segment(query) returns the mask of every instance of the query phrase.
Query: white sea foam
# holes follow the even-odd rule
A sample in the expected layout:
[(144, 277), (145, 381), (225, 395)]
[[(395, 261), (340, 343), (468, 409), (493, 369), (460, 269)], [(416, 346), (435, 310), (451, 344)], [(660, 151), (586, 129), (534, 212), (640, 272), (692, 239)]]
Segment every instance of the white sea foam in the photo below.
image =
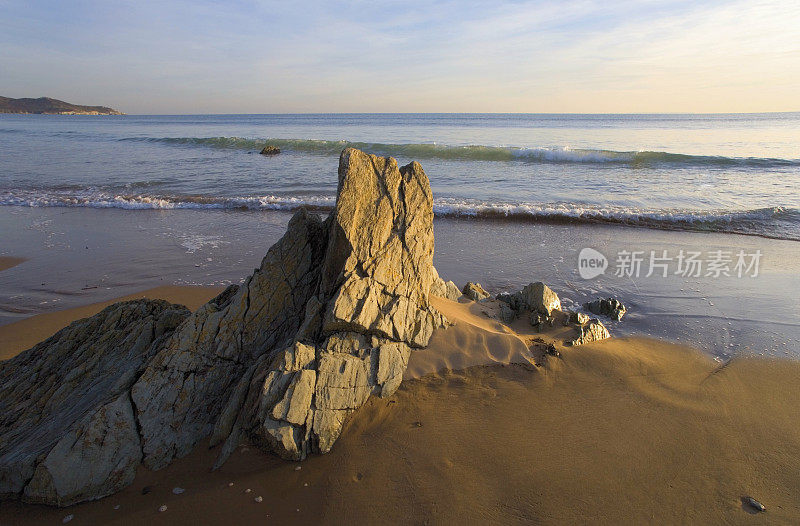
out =
[[(665, 229), (684, 229), (742, 233), (790, 239), (800, 239), (797, 233), (800, 222), (800, 209), (777, 207), (734, 211), (716, 210), (653, 209), (631, 207), (592, 206), (574, 203), (518, 203), (449, 198), (435, 198), (433, 209), (435, 215), (441, 217), (476, 218), (491, 218), (522, 221), (574, 222), (579, 223), (609, 223)], [(327, 212), (335, 206), (335, 195), (320, 195), (206, 196), (157, 195), (139, 194), (124, 195), (98, 191), (70, 192), (0, 191), (0, 206), (113, 208), (132, 210), (194, 209), (201, 210), (225, 209), (230, 210), (273, 210), (292, 211), (302, 207)]]

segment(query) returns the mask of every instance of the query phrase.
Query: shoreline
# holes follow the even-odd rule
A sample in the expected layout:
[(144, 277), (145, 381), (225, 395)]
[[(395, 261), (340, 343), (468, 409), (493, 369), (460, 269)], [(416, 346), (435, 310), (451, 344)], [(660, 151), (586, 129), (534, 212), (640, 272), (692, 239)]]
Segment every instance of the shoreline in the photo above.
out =
[[(744, 354), (800, 357), (800, 314), (793, 291), (799, 286), (800, 264), (795, 256), (797, 242), (727, 234), (680, 232), (591, 224), (582, 225), (526, 224), (475, 220), (468, 224), (456, 219), (434, 218), (436, 236), (434, 262), (442, 276), (460, 286), (473, 279), (492, 292), (515, 291), (531, 281), (547, 282), (573, 309), (587, 301), (612, 295), (631, 307), (629, 317), (612, 333), (649, 336), (697, 345), (723, 360)], [(163, 284), (224, 286), (238, 282), (260, 264), (266, 249), (281, 237), (292, 214), (285, 212), (172, 211), (162, 210), (152, 214), (117, 209), (0, 207), (0, 230), (9, 231), (7, 253), (29, 257), (25, 264), (0, 273), (0, 326), (31, 315), (103, 301)], [(763, 252), (758, 278), (712, 278), (674, 276), (675, 261), (669, 277), (646, 277), (646, 261), (639, 279), (614, 276), (615, 255), (623, 250), (661, 253), (665, 249), (672, 258), (682, 250)], [(610, 260), (606, 274), (586, 281), (577, 274), (577, 259), (582, 246), (597, 249)], [(485, 248), (476, 258), (475, 247)], [(780, 316), (763, 316), (774, 311)]]
[(0, 325), (0, 361), (10, 359), (23, 351), (48, 338), (74, 321), (92, 316), (111, 304), (119, 302), (142, 298), (155, 299), (162, 299), (169, 302), (184, 305), (193, 311), (221, 292), (225, 287), (167, 286), (160, 286), (123, 296), (114, 299), (66, 309), (34, 315), (30, 317), (4, 325)]
[(0, 272), (14, 267), (28, 260), (26, 258), (7, 256), (0, 256)]
[[(348, 421), (340, 439), (329, 454), (310, 457), (301, 464), (281, 460), (254, 447), (240, 446), (220, 471), (208, 472), (219, 450), (201, 443), (188, 455), (156, 473), (140, 467), (134, 483), (117, 494), (99, 500), (63, 508), (4, 502), (0, 522), (27, 524), (57, 521), (74, 514), (73, 523), (221, 524), (270, 520), (288, 524), (308, 523), (343, 524), (352, 515), (377, 524), (406, 520), (468, 521), (481, 517), (494, 523), (536, 522), (563, 523), (591, 516), (599, 521), (742, 522), (752, 520), (740, 498), (749, 494), (767, 505), (769, 520), (790, 522), (800, 518), (800, 506), (793, 497), (800, 485), (800, 431), (796, 424), (800, 415), (800, 363), (792, 360), (737, 358), (721, 366), (698, 349), (657, 340), (622, 337), (577, 347), (559, 347), (561, 358), (539, 356), (526, 344), (533, 336), (559, 342), (559, 329), (539, 335), (521, 319), (507, 327), (485, 313), (485, 305), (434, 298), (434, 304), (456, 324), (435, 332), (427, 349), (412, 352), (406, 376), (398, 392), (387, 399), (373, 398)], [(133, 294), (198, 305), (217, 293), (213, 288), (164, 287)], [(28, 326), (31, 331), (46, 320), (37, 315)], [(81, 316), (72, 308), (62, 319)], [(173, 487), (185, 488), (185, 494), (172, 494)]]

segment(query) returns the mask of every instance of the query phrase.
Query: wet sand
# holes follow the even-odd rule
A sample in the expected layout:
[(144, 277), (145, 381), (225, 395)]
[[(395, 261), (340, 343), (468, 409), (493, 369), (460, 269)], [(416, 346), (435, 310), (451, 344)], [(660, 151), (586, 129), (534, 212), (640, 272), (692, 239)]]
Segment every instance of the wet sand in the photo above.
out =
[[(456, 325), (436, 332), (427, 350), (413, 352), (404, 384), (388, 399), (373, 398), (351, 418), (331, 453), (298, 463), (285, 462), (251, 447), (241, 447), (218, 472), (208, 472), (218, 451), (202, 445), (164, 470), (152, 472), (140, 467), (135, 483), (115, 496), (63, 509), (4, 502), (0, 507), (0, 524), (56, 524), (72, 513), (72, 524), (229, 524), (233, 523), (328, 524), (454, 524), (603, 523), (607, 524), (676, 523), (789, 524), (800, 521), (800, 362), (786, 360), (741, 358), (722, 365), (692, 348), (641, 338), (620, 338), (576, 348), (558, 346), (562, 358), (544, 357), (534, 339), (561, 341), (569, 330), (560, 326), (545, 334), (532, 333), (522, 320), (507, 327), (486, 316), (492, 307), (437, 299), (435, 303)], [(767, 506), (767, 513), (752, 515), (740, 499), (750, 494)], [(175, 486), (187, 490), (178, 496), (171, 492)]]
[(25, 258), (2, 256), (0, 259), (0, 271), (3, 271), (18, 265), (26, 260)]
[(190, 310), (194, 310), (221, 292), (225, 287), (160, 286), (137, 293), (120, 297), (116, 299), (73, 308), (36, 315), (19, 321), (4, 325), (0, 325), (0, 360), (8, 359), (49, 337), (73, 321), (93, 315), (114, 302), (143, 298), (162, 299), (187, 306)]

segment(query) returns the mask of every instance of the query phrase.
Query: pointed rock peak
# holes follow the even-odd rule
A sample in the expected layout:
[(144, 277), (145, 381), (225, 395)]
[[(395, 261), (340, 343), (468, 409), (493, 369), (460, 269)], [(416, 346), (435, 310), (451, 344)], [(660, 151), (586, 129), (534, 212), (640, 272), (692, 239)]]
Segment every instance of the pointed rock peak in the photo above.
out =
[[(119, 305), (73, 325), (0, 367), (3, 393), (40, 369), (60, 368), (62, 377), (73, 378), (75, 369), (88, 367), (81, 357), (90, 348), (100, 355), (134, 357), (123, 366), (103, 370), (103, 381), (79, 390), (49, 383), (27, 390), (30, 400), (17, 406), (14, 418), (0, 418), (0, 494), (58, 505), (101, 497), (129, 484), (138, 463), (157, 470), (186, 454), (205, 437), (220, 447), (217, 468), (242, 441), (248, 441), (288, 459), (304, 459), (309, 453), (330, 451), (347, 417), (372, 395), (389, 396), (399, 387), (412, 349), (426, 346), (435, 328), (447, 322), (429, 303), (429, 292), (446, 287), (432, 265), (434, 247), (432, 195), (428, 179), (418, 162), (399, 168), (394, 158), (380, 158), (348, 147), (340, 157), (336, 208), (326, 221), (304, 210), (294, 214), (283, 237), (269, 249), (259, 268), (240, 285), (231, 287), (192, 314), (170, 306), (146, 303), (127, 310)], [(40, 406), (47, 407), (53, 423), (40, 427)], [(16, 399), (11, 394), (0, 398), (0, 405)], [(80, 473), (91, 473), (91, 480), (79, 478)], [(74, 444), (89, 444), (77, 451)], [(54, 354), (64, 358), (53, 364)]]

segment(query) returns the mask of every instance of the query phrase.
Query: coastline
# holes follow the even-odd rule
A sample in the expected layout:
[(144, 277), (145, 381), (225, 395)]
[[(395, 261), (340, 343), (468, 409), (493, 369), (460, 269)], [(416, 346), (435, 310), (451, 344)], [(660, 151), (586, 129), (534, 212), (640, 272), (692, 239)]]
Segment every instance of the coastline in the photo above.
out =
[(0, 259), (0, 272), (14, 267), (26, 261), (26, 258), (6, 256), (2, 256)]
[[(800, 508), (793, 496), (800, 485), (800, 409), (800, 361), (739, 357), (721, 366), (697, 349), (645, 338), (616, 338), (575, 348), (559, 346), (562, 358), (536, 356), (524, 343), (534, 336), (557, 340), (558, 333), (533, 334), (522, 319), (509, 327), (484, 314), (484, 305), (434, 298), (434, 302), (456, 325), (436, 332), (427, 349), (413, 352), (402, 388), (389, 399), (373, 398), (349, 420), (340, 440), (329, 454), (310, 457), (301, 464), (286, 462), (251, 447), (240, 447), (219, 471), (208, 473), (218, 450), (199, 445), (193, 452), (161, 471), (152, 472), (140, 466), (134, 483), (116, 495), (63, 509), (6, 502), (0, 511), (0, 522), (31, 524), (56, 521), (73, 514), (75, 523), (226, 524), (232, 520), (340, 524), (355, 516), (375, 525), (434, 517), (437, 523), (480, 519), (500, 523), (546, 522), (561, 523), (593, 517), (597, 522), (694, 522), (797, 521)], [(215, 294), (213, 289), (170, 287), (140, 293), (174, 302), (200, 301)], [(767, 515), (751, 518), (740, 500), (750, 494), (768, 506)], [(45, 317), (30, 318), (30, 331), (43, 324)], [(61, 318), (79, 317), (74, 308)], [(173, 486), (187, 490), (181, 495), (172, 494)]]
[[(696, 346), (723, 360), (744, 354), (800, 358), (800, 313), (795, 292), (800, 286), (800, 261), (795, 257), (797, 242), (731, 234), (666, 231), (613, 225), (520, 224), (476, 219), (435, 218), (435, 265), (443, 277), (461, 286), (469, 280), (479, 281), (490, 292), (515, 291), (532, 281), (547, 282), (571, 308), (600, 297), (614, 296), (632, 308), (624, 322), (610, 325), (611, 334), (649, 336)], [(280, 211), (173, 210), (150, 211), (78, 208), (0, 207), (0, 230), (8, 232), (6, 253), (30, 258), (26, 263), (0, 273), (0, 326), (34, 315), (108, 300), (165, 284), (223, 287), (238, 282), (260, 264), (267, 248), (281, 237), (292, 214)], [(762, 251), (763, 255), (758, 277), (689, 278), (675, 275), (646, 277), (646, 265), (638, 279), (614, 276), (614, 256), (622, 250), (677, 254), (682, 250)], [(610, 261), (605, 275), (584, 281), (577, 273), (577, 257), (582, 246), (600, 250)]]
[(224, 287), (164, 286), (160, 286), (110, 300), (90, 304), (77, 307), (39, 314), (8, 324), (0, 326), (0, 361), (9, 359), (21, 352), (48, 338), (64, 327), (76, 320), (92, 316), (111, 304), (118, 302), (144, 298), (153, 299), (162, 299), (169, 302), (184, 305), (193, 311), (221, 292)]

